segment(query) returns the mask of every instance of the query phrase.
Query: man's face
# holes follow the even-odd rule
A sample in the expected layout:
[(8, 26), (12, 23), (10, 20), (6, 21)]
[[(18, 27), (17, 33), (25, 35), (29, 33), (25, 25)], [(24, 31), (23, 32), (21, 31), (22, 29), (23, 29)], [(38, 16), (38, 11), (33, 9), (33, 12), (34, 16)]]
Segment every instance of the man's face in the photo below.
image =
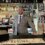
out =
[(24, 11), (23, 8), (18, 8), (18, 14), (22, 15)]

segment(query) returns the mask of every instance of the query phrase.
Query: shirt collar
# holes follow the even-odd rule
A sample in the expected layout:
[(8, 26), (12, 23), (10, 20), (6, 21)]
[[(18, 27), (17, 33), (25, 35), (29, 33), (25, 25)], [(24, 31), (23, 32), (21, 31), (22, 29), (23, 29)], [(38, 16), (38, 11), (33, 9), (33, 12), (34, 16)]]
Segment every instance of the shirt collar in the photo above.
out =
[(17, 15), (22, 17), (24, 15), (22, 14), (23, 15)]

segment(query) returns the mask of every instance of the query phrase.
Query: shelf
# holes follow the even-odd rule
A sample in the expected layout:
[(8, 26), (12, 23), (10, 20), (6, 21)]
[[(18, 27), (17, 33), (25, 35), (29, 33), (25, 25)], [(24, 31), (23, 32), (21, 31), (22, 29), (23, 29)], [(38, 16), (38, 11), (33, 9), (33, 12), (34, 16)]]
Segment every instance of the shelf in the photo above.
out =
[(0, 27), (12, 27), (12, 25), (0, 25)]

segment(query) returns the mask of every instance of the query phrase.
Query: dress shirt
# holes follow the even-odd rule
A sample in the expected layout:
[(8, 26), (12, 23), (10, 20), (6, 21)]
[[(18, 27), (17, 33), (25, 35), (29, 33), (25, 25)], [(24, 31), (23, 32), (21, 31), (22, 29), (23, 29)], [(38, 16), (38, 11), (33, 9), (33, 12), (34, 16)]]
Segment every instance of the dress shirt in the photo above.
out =
[(20, 16), (21, 16), (21, 20), (23, 16), (24, 15), (19, 15), (18, 16), (18, 25), (20, 22)]

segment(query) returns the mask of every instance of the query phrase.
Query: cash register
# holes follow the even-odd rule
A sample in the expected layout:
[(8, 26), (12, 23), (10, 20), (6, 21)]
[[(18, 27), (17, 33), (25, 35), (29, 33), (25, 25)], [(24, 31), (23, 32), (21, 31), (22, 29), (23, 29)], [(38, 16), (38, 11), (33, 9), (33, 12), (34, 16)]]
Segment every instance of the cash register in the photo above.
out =
[(7, 18), (2, 18), (2, 24), (5, 25), (9, 25), (9, 19)]
[(8, 28), (9, 28), (8, 24), (9, 26), (9, 19), (7, 18), (2, 18), (2, 24), (0, 26), (0, 41), (5, 41), (9, 39)]

